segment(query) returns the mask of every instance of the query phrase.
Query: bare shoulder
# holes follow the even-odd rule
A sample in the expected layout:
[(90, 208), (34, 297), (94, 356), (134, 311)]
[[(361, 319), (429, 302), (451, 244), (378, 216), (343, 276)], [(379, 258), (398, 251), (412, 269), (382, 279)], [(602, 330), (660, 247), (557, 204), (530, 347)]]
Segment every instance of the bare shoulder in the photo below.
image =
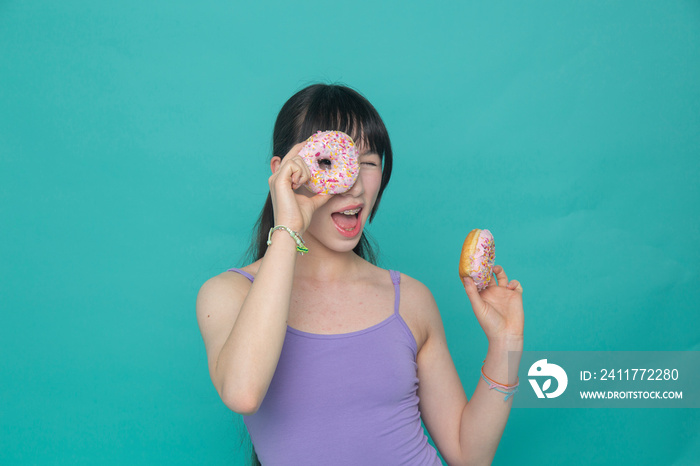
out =
[(226, 340), (238, 316), (241, 307), (251, 287), (251, 282), (242, 274), (226, 271), (210, 278), (201, 286), (196, 299), (196, 315), (201, 334), (204, 342), (208, 358), (210, 373), (213, 373), (219, 352)]
[[(225, 271), (210, 278), (201, 286), (198, 297), (198, 304), (201, 299), (223, 299), (237, 297), (246, 296), (251, 286), (250, 280), (242, 274), (231, 271)], [(238, 269), (249, 273), (254, 277), (260, 265), (258, 261)]]
[(428, 337), (436, 327), (442, 326), (441, 317), (436, 302), (432, 293), (427, 286), (420, 281), (408, 275), (401, 273), (401, 300), (400, 311), (409, 325), (415, 328), (415, 335), (419, 352)]
[(249, 279), (243, 275), (235, 272), (226, 271), (208, 279), (200, 288), (197, 298), (197, 308), (199, 312), (200, 304), (205, 307), (213, 301), (220, 301), (235, 298), (245, 297), (250, 289), (251, 283)]

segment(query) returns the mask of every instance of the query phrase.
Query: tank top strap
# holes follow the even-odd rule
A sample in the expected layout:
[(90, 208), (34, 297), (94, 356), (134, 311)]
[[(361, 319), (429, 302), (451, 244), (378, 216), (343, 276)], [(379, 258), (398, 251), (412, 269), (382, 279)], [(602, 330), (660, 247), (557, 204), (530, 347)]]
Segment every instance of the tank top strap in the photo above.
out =
[(410, 328), (399, 312), (400, 296), (400, 271), (390, 270), (390, 273), (395, 290), (395, 297), (394, 314), (397, 318), (396, 320), (401, 323), (406, 335), (409, 339), (415, 362), (417, 356), (418, 350), (416, 341), (411, 329)]
[(250, 274), (249, 273), (244, 271), (237, 268), (231, 268), (226, 271), (230, 271), (238, 273), (245, 276), (246, 277), (252, 282), (254, 281), (254, 277)]
[(395, 298), (394, 313), (398, 315), (399, 314), (400, 292), (400, 271), (390, 270), (390, 274), (392, 281), (394, 285), (395, 293)]

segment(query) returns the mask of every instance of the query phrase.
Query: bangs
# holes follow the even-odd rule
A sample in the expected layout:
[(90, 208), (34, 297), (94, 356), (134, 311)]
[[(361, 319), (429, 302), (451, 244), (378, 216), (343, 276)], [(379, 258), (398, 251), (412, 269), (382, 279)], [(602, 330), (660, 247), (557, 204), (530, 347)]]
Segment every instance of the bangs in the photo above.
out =
[(383, 161), (386, 152), (390, 147), (388, 133), (376, 110), (367, 100), (349, 89), (336, 88), (330, 87), (314, 94), (308, 103), (307, 111), (299, 117), (303, 120), (299, 126), (300, 133), (297, 142), (302, 142), (318, 131), (340, 131), (350, 135), (357, 146), (361, 145), (378, 154)]

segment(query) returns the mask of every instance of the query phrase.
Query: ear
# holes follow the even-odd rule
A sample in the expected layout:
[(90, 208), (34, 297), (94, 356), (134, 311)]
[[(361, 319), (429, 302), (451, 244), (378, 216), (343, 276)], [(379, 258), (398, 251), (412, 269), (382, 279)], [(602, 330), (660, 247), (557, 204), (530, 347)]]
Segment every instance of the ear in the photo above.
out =
[(275, 173), (278, 169), (281, 164), (282, 159), (278, 156), (273, 156), (275, 157), (272, 157), (270, 165), (272, 173)]

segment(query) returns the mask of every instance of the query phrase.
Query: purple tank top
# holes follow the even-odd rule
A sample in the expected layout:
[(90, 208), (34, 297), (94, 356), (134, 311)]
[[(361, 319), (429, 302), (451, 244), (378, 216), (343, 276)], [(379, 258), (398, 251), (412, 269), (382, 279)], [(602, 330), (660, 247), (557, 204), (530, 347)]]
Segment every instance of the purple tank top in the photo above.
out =
[[(291, 465), (389, 465), (438, 466), (442, 464), (422, 428), (418, 405), (417, 346), (409, 327), (399, 313), (400, 272), (391, 270), (390, 274), (395, 290), (394, 313), (384, 321), (362, 330), (340, 334), (314, 334), (288, 327), (279, 362), (264, 400), (256, 414), (243, 417), (260, 462), (264, 466)], [(243, 274), (252, 282), (255, 278), (240, 269), (233, 268), (228, 270)]]

